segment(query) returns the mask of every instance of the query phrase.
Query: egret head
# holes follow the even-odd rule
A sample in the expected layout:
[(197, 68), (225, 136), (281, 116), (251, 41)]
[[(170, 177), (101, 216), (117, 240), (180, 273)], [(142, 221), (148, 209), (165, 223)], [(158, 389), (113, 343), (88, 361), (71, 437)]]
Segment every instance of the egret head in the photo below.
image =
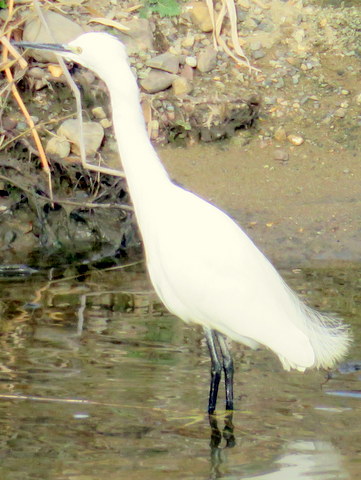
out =
[(128, 70), (128, 57), (123, 43), (113, 36), (102, 32), (90, 32), (81, 35), (67, 44), (51, 44), (23, 42), (15, 42), (14, 45), (29, 48), (46, 50), (51, 51), (63, 57), (67, 60), (72, 61), (92, 70), (102, 78), (112, 71), (115, 61), (117, 66), (125, 64)]

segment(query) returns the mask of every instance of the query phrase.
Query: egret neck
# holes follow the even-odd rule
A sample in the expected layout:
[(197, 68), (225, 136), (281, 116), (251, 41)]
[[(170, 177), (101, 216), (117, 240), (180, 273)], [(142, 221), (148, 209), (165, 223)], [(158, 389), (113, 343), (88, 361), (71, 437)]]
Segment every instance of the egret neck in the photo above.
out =
[(113, 123), (122, 165), (125, 173), (130, 193), (137, 217), (147, 216), (147, 206), (153, 209), (152, 205), (160, 200), (166, 203), (166, 198), (162, 199), (163, 187), (169, 196), (169, 187), (172, 183), (151, 142), (148, 135), (144, 118), (140, 103), (138, 86), (130, 68), (127, 74), (128, 78), (124, 78), (125, 71), (122, 69), (121, 73), (127, 90), (125, 95), (122, 83), (122, 77), (113, 72), (110, 78), (104, 78), (110, 93), (113, 116)]

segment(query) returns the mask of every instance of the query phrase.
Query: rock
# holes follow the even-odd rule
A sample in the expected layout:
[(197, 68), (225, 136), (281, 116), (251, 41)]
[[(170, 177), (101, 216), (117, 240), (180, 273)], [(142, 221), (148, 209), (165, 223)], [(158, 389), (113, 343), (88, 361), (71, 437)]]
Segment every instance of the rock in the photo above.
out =
[(121, 21), (125, 26), (129, 28), (126, 35), (121, 32), (117, 33), (125, 45), (128, 53), (129, 54), (153, 50), (153, 34), (150, 23), (147, 19), (141, 18), (134, 18), (129, 21)]
[(274, 159), (278, 161), (285, 162), (289, 160), (289, 156), (288, 152), (287, 152), (283, 150), (276, 150), (274, 153)]
[(239, 6), (247, 10), (250, 8), (250, 1), (248, 0), (239, 0), (238, 3)]
[(189, 34), (184, 38), (182, 39), (181, 44), (184, 48), (188, 48), (193, 47), (195, 40), (195, 39), (194, 35)]
[(95, 118), (100, 119), (104, 119), (106, 118), (106, 114), (103, 108), (101, 107), (94, 107), (92, 110), (92, 114), (93, 114)]
[(191, 81), (194, 77), (194, 68), (190, 66), (186, 63), (182, 69), (181, 72), (181, 76), (186, 78)]
[(275, 140), (280, 141), (285, 141), (287, 137), (286, 131), (285, 130), (283, 126), (281, 126), (277, 128), (274, 134), (274, 136)]
[[(83, 127), (84, 138), (86, 155), (93, 155), (96, 153), (100, 146), (104, 136), (104, 129), (99, 123), (95, 122), (84, 122)], [(62, 123), (57, 132), (59, 136), (62, 136), (68, 139), (72, 145), (71, 144), (71, 149), (74, 153), (78, 155), (80, 154), (79, 141), (79, 134), (78, 121), (75, 119), (68, 119)]]
[(302, 44), (305, 38), (305, 31), (302, 29), (298, 29), (292, 33), (292, 37), (295, 39), (298, 44)]
[(181, 97), (188, 94), (192, 91), (192, 85), (190, 81), (185, 77), (178, 77), (173, 81), (172, 86), (174, 95), (178, 97)]
[(262, 45), (260, 41), (256, 40), (250, 42), (250, 48), (252, 51), (256, 51), (261, 49), (262, 47)]
[(4, 115), (2, 118), (2, 126), (4, 130), (12, 130), (16, 128), (17, 121), (15, 117), (11, 114), (7, 114), (9, 115)]
[(255, 60), (263, 58), (266, 54), (264, 50), (262, 49), (258, 50), (256, 50), (252, 52), (252, 56)]
[(41, 80), (45, 79), (47, 75), (46, 71), (42, 68), (38, 67), (33, 67), (28, 70), (27, 75), (35, 80)]
[[(35, 17), (30, 20), (26, 21), (23, 34), (23, 41), (42, 43), (54, 43), (54, 40), (59, 43), (67, 43), (84, 33), (83, 29), (77, 24), (68, 18), (55, 12), (43, 10), (43, 14), (50, 29), (53, 32), (54, 39), (50, 37), (48, 33), (44, 28), (39, 18)], [(56, 56), (53, 53), (42, 50), (28, 50), (33, 58), (40, 62), (57, 62)]]
[(197, 59), (197, 69), (201, 72), (205, 73), (210, 71), (216, 67), (217, 65), (217, 53), (213, 46), (208, 46), (205, 48), (198, 54)]
[(346, 109), (341, 107), (341, 108), (336, 109), (336, 111), (334, 113), (335, 116), (339, 118), (343, 118), (345, 117), (347, 112)]
[(146, 62), (146, 66), (159, 70), (175, 74), (178, 73), (179, 67), (179, 57), (168, 52), (165, 53), (152, 58)]
[(198, 27), (199, 27), (202, 32), (211, 32), (213, 29), (213, 27), (211, 19), (208, 8), (206, 4), (202, 2), (192, 2), (185, 5), (185, 10), (189, 12), (192, 22)]
[(166, 89), (170, 87), (172, 83), (177, 77), (176, 75), (166, 72), (158, 70), (152, 70), (145, 78), (140, 81), (140, 85), (146, 92), (151, 93), (155, 93)]
[(303, 137), (300, 136), (295, 134), (291, 134), (287, 136), (287, 140), (293, 145), (295, 146), (299, 146), (303, 144), (304, 142), (304, 141)]
[(63, 159), (69, 156), (70, 152), (70, 143), (65, 137), (61, 136), (54, 136), (49, 139), (46, 145), (45, 151), (50, 157), (54, 158)]
[(105, 119), (101, 119), (100, 122), (99, 122), (104, 129), (109, 128), (112, 126), (112, 121), (107, 118), (103, 118)]
[(195, 68), (197, 65), (197, 61), (196, 57), (188, 56), (187, 56), (185, 60), (186, 65), (191, 66), (189, 67)]

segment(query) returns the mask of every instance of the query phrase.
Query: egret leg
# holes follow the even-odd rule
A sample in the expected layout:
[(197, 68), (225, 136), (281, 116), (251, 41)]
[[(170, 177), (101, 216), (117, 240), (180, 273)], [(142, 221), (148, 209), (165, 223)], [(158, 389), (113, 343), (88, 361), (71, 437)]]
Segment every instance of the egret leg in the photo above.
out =
[(233, 375), (234, 373), (233, 360), (226, 341), (225, 337), (219, 332), (215, 332), (221, 352), (222, 356), (222, 365), (225, 377), (225, 383), (226, 405), (226, 410), (233, 410)]
[(208, 413), (212, 415), (215, 411), (218, 392), (219, 384), (221, 377), (222, 367), (222, 363), (219, 357), (216, 346), (217, 339), (216, 332), (204, 326), (204, 331), (210, 355), (211, 359), (211, 379), (209, 397), (208, 409)]

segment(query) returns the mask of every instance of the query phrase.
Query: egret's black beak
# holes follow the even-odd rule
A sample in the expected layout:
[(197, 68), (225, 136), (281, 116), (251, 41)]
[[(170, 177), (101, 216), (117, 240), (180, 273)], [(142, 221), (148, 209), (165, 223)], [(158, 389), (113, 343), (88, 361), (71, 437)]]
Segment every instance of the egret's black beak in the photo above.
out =
[(53, 51), (51, 52), (58, 53), (56, 52), (62, 53), (66, 52), (70, 53), (74, 53), (74, 51), (70, 49), (67, 45), (61, 44), (41, 43), (29, 42), (21, 41), (19, 42), (12, 42), (12, 45), (18, 47), (35, 49)]

